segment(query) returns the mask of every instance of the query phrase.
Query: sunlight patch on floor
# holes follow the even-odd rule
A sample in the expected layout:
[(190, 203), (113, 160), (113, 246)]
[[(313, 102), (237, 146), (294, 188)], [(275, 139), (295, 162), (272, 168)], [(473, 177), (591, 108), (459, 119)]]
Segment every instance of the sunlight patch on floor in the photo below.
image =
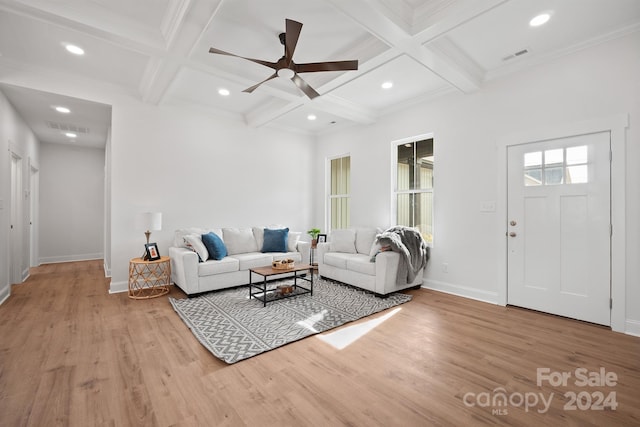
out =
[(314, 333), (320, 332), (314, 328), (315, 323), (319, 321), (323, 320), (328, 311), (329, 310), (325, 309), (324, 310), (296, 323), (296, 324), (308, 329)]
[(379, 325), (402, 309), (398, 307), (388, 313), (374, 319), (366, 321), (353, 325), (344, 327), (334, 332), (317, 335), (317, 338), (329, 344), (339, 350), (343, 349), (365, 335)]

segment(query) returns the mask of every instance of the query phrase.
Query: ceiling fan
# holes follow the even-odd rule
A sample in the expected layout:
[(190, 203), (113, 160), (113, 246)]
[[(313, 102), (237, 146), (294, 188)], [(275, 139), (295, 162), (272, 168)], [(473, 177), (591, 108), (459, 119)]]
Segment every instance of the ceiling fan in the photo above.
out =
[(274, 70), (274, 73), (266, 79), (242, 91), (244, 92), (251, 93), (262, 84), (277, 77), (287, 78), (292, 80), (302, 92), (304, 92), (311, 100), (320, 94), (315, 90), (299, 76), (299, 73), (305, 73), (329, 71), (345, 71), (358, 69), (358, 60), (324, 62), (297, 64), (293, 61), (293, 57), (303, 24), (286, 18), (286, 32), (279, 35), (280, 41), (284, 46), (284, 55), (276, 62), (271, 62), (250, 58), (244, 57), (223, 51), (212, 47), (209, 49), (209, 53), (220, 54), (245, 59), (270, 68)]

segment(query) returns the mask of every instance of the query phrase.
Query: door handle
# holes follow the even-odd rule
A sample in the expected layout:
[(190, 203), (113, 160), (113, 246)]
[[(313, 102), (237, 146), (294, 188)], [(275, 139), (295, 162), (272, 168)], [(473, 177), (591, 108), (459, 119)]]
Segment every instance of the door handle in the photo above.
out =
[(516, 237), (516, 233), (515, 232), (511, 232), (507, 234), (511, 237)]

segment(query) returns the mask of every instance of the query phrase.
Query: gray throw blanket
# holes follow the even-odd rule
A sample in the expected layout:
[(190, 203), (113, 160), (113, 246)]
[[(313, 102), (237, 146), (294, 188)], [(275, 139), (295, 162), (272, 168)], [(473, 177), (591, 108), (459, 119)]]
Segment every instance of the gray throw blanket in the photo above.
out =
[(376, 242), (382, 246), (390, 246), (391, 250), (400, 254), (400, 259), (396, 281), (397, 285), (402, 286), (413, 282), (418, 272), (425, 267), (430, 255), (430, 249), (418, 231), (413, 228), (402, 226), (395, 226), (377, 235)]

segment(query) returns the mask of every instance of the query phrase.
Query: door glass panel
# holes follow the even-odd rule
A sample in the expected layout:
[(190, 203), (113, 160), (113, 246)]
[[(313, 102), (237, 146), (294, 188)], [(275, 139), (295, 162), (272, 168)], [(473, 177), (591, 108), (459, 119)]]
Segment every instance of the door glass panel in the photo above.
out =
[(563, 162), (563, 149), (554, 149), (552, 150), (546, 150), (545, 153), (545, 162), (544, 160), (545, 165), (562, 164)]
[(524, 186), (536, 186), (542, 184), (542, 168), (531, 169), (525, 170), (524, 179)]
[(588, 165), (579, 165), (577, 166), (568, 166), (566, 169), (566, 184), (571, 184), (588, 183)]
[(566, 149), (566, 161), (567, 165), (586, 164), (588, 161), (588, 146), (578, 146), (576, 147), (570, 147)]
[(536, 152), (524, 153), (524, 167), (541, 166), (542, 164), (542, 154), (541, 150)]
[(550, 168), (546, 168), (544, 173), (545, 179), (545, 184), (550, 185), (563, 184), (563, 167), (552, 167)]

